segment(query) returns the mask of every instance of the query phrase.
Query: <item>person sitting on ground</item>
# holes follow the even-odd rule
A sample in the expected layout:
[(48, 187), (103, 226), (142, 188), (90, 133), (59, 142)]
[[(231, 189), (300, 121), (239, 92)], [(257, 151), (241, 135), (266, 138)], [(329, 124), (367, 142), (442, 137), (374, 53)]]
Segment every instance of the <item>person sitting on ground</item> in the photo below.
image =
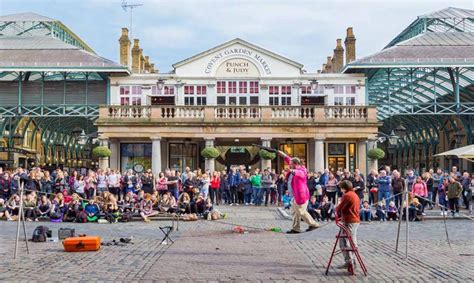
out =
[(413, 198), (413, 199), (409, 207), (409, 221), (421, 221), (422, 219), (422, 206), (418, 199), (419, 198)]
[(386, 209), (384, 201), (380, 201), (377, 205), (376, 210), (376, 215), (378, 220), (381, 221), (386, 221)]
[(23, 202), (23, 207), (25, 215), (27, 221), (38, 221), (36, 213), (36, 207), (37, 203), (36, 194), (34, 191), (27, 195), (26, 196)]
[(180, 196), (178, 200), (178, 205), (180, 212), (187, 214), (190, 214), (191, 212), (191, 200), (189, 194), (185, 192), (183, 192)]
[(9, 212), (8, 211), (7, 206), (4, 199), (0, 199), (0, 219), (4, 217), (4, 215), (8, 222), (9, 221), (13, 221), (13, 219), (11, 217)]
[(396, 206), (394, 201), (391, 201), (387, 210), (387, 218), (389, 221), (392, 220), (396, 221), (397, 220), (397, 216), (398, 210)]
[(332, 220), (332, 216), (334, 209), (334, 205), (331, 201), (330, 203), (328, 196), (324, 196), (322, 201), (320, 205), (321, 215), (323, 221), (328, 221), (328, 222)]
[(364, 201), (363, 204), (362, 208), (360, 210), (360, 216), (362, 221), (366, 221), (371, 222), (372, 218), (372, 214), (370, 206), (368, 202), (369, 201)]
[(209, 220), (211, 220), (211, 214), (214, 209), (213, 206), (212, 202), (210, 198), (207, 198), (206, 201), (205, 210), (203, 214), (203, 218)]
[(322, 220), (321, 219), (321, 214), (320, 205), (317, 201), (316, 203), (316, 196), (312, 196), (310, 199), (310, 201), (308, 204), (308, 211), (313, 218), (314, 219), (318, 221)]
[(125, 195), (123, 200), (121, 200), (118, 204), (120, 208), (122, 213), (127, 212), (131, 212), (132, 214), (135, 209), (135, 201), (132, 194), (128, 194), (126, 195)]
[(37, 210), (37, 215), (39, 218), (48, 217), (50, 216), (50, 213), (53, 207), (52, 202), (48, 199), (46, 195), (42, 195), (40, 200), (38, 201)]
[(60, 192), (55, 195), (55, 197), (52, 202), (52, 208), (50, 214), (50, 219), (59, 221), (63, 219), (64, 218), (67, 211), (67, 205), (65, 204), (64, 197), (63, 193)]
[(87, 215), (87, 221), (89, 222), (93, 222), (97, 221), (99, 217), (100, 209), (97, 203), (96, 202), (96, 198), (93, 198), (89, 200), (84, 209)]
[(20, 196), (17, 194), (13, 194), (10, 198), (7, 203), (7, 207), (11, 217), (17, 217), (19, 214)]
[(171, 192), (164, 193), (160, 201), (159, 207), (161, 212), (174, 213), (177, 211), (178, 204), (177, 204), (175, 199)]
[(67, 211), (64, 217), (64, 220), (70, 222), (75, 222), (78, 220), (77, 217), (79, 213), (79, 206), (81, 206), (80, 202), (78, 199), (74, 199), (73, 197), (73, 199), (67, 206)]
[(203, 214), (206, 209), (206, 202), (203, 195), (201, 193), (197, 198), (195, 202), (195, 207), (196, 211), (195, 211), (198, 215), (199, 216), (203, 216)]
[(291, 205), (292, 197), (290, 195), (288, 190), (286, 190), (284, 195), (282, 199), (283, 205), (285, 210), (286, 209), (290, 209)]
[(158, 212), (158, 211), (153, 210), (153, 204), (151, 194), (147, 194), (149, 193), (145, 194), (145, 197), (140, 204), (140, 214), (144, 221), (148, 223), (150, 221), (149, 217), (153, 216), (159, 213)]

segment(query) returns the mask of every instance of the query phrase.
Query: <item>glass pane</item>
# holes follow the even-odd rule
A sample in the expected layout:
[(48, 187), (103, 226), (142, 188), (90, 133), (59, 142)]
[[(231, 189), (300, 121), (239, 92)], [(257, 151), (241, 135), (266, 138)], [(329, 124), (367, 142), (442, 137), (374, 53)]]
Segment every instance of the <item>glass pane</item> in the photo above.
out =
[(229, 105), (236, 105), (236, 97), (229, 97)]
[(217, 97), (217, 104), (220, 105), (225, 105), (225, 97)]
[(258, 105), (259, 101), (257, 96), (254, 96), (250, 97), (250, 105)]
[(247, 105), (247, 97), (239, 97), (239, 105)]

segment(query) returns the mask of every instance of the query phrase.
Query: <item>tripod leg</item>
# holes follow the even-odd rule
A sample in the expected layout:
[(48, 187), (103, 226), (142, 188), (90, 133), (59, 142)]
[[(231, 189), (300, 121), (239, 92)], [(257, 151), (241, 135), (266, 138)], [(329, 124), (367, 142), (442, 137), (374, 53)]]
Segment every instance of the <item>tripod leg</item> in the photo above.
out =
[(402, 221), (403, 207), (403, 201), (399, 211), (399, 219), (397, 235), (396, 244), (395, 252), (398, 253), (399, 242), (401, 226)]
[(17, 229), (15, 246), (14, 255), (14, 261), (17, 257), (18, 251), (18, 245), (20, 233), (20, 223), (22, 218), (23, 210), (23, 185), (21, 182), (19, 187), (20, 191), (20, 202), (18, 215), (17, 224)]
[(24, 237), (25, 242), (26, 246), (27, 254), (29, 254), (29, 249), (28, 240), (26, 232), (25, 222), (25, 218), (24, 214), (21, 215), (22, 219), (21, 223), (22, 222)]

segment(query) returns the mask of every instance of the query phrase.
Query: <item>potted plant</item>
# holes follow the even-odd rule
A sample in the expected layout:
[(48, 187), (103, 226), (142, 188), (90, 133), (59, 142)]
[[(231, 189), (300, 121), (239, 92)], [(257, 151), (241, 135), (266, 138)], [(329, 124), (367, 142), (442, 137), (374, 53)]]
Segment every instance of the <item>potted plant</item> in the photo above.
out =
[(209, 159), (217, 158), (220, 154), (219, 150), (217, 148), (213, 147), (205, 147), (201, 152), (201, 154), (204, 158)]
[(261, 158), (265, 160), (272, 160), (276, 158), (276, 153), (270, 152), (266, 150), (262, 149), (258, 152), (258, 153), (260, 157)]
[(385, 157), (385, 153), (382, 149), (378, 148), (373, 148), (375, 149), (370, 149), (367, 153), (367, 155), (370, 159), (375, 160), (383, 159)]
[(98, 146), (94, 148), (92, 152), (93, 154), (93, 156), (100, 158), (106, 158), (111, 156), (111, 151), (108, 147), (104, 146)]

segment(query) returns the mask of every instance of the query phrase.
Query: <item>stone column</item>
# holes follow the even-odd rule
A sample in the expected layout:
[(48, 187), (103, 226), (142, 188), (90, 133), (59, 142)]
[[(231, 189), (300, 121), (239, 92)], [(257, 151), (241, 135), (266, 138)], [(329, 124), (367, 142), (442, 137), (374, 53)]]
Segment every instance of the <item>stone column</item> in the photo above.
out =
[(119, 142), (115, 140), (111, 140), (109, 143), (109, 147), (111, 151), (111, 154), (109, 162), (109, 167), (112, 169), (116, 170), (120, 170), (119, 165), (120, 155), (119, 146)]
[[(261, 159), (261, 169), (262, 171), (267, 168), (271, 168), (271, 160), (267, 160)], [(271, 147), (271, 138), (263, 138), (261, 139), (262, 143), (262, 146), (269, 147)]]
[(367, 141), (365, 140), (363, 141), (358, 141), (357, 144), (357, 157), (358, 162), (357, 163), (357, 167), (360, 171), (360, 172), (364, 174), (364, 176), (368, 176), (367, 167)]
[[(108, 168), (109, 166), (109, 157), (102, 157), (100, 158), (99, 159), (99, 168), (104, 170)], [(100, 141), (100, 146), (103, 146), (108, 147), (109, 145), (108, 139), (106, 138), (101, 138)]]
[(314, 154), (315, 154), (314, 158), (315, 166), (314, 164), (315, 172), (324, 172), (325, 167), (324, 156), (324, 139), (320, 138), (315, 138), (314, 149)]
[[(214, 172), (215, 170), (215, 158), (206, 158), (205, 161), (205, 168), (206, 172), (208, 169), (210, 172)], [(205, 138), (205, 147), (214, 147), (214, 144), (215, 138)]]
[[(161, 171), (161, 164), (162, 160), (161, 155), (162, 157), (161, 150), (161, 137), (153, 137), (151, 138), (152, 142), (152, 172), (156, 177)], [(145, 168), (145, 170), (147, 169), (149, 168)]]
[[(377, 160), (373, 160), (368, 158), (368, 167), (367, 169), (370, 173), (370, 171), (374, 170), (378, 171), (378, 162)], [(369, 139), (368, 142), (368, 150), (372, 149), (377, 147), (377, 141), (373, 139)]]

